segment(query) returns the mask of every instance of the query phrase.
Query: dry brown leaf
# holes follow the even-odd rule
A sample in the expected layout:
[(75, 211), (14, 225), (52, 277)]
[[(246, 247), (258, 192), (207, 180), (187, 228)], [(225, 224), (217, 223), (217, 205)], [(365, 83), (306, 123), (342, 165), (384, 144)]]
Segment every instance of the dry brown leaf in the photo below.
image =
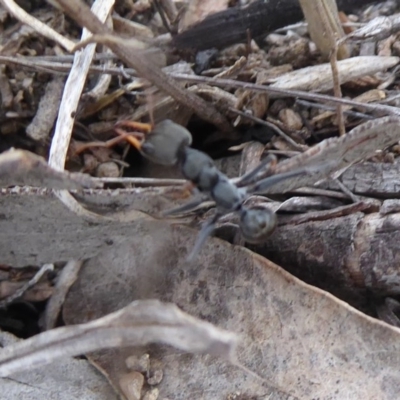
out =
[[(185, 262), (186, 255), (192, 248), (196, 233), (188, 229), (173, 228), (165, 224), (154, 229), (149, 225), (125, 245), (107, 250), (85, 265), (65, 304), (64, 317), (68, 324), (81, 323), (119, 309), (133, 300), (158, 298), (164, 301), (172, 301), (188, 312), (238, 334), (241, 339), (238, 350), (239, 361), (263, 378), (298, 399), (395, 399), (399, 383), (398, 366), (400, 359), (400, 330), (366, 316), (328, 294), (303, 283), (265, 259), (246, 250), (215, 239), (208, 242), (198, 261), (189, 264)], [(146, 349), (129, 349), (98, 352), (90, 355), (91, 360), (103, 369), (116, 387), (120, 377), (128, 371), (124, 361), (128, 356), (149, 353), (152, 368), (163, 369), (164, 377), (158, 387), (161, 396), (176, 399), (200, 398), (218, 400), (238, 392), (245, 398), (267, 397), (273, 393), (276, 399), (288, 398), (235, 367), (214, 358), (178, 353), (167, 348), (157, 346)]]
[[(78, 360), (70, 358), (65, 358), (54, 363), (50, 366), (40, 368), (20, 373), (14, 375), (12, 379), (0, 379), (1, 394), (2, 398), (10, 400), (14, 399), (41, 400), (45, 399), (69, 400), (73, 399), (96, 400), (116, 400), (119, 398), (110, 385), (89, 363), (87, 360)], [(5, 347), (10, 346), (21, 341), (9, 333), (4, 332), (0, 332), (0, 347)], [(0, 348), (0, 358), (4, 349)]]
[(222, 357), (229, 360), (233, 357), (236, 344), (236, 335), (217, 328), (210, 324), (187, 315), (174, 305), (154, 300), (132, 302), (120, 310), (88, 323), (54, 329), (37, 335), (16, 344), (6, 347), (0, 354), (0, 377), (6, 377), (30, 369), (48, 364), (60, 359), (102, 349), (116, 348), (120, 350), (129, 346), (143, 346), (157, 342), (173, 346), (185, 352), (206, 353)]
[(0, 187), (5, 187), (18, 185), (23, 186), (33, 186), (43, 188), (59, 189), (76, 190), (85, 187), (99, 187), (99, 184), (89, 176), (84, 174), (73, 174), (66, 172), (57, 171), (48, 166), (43, 158), (24, 150), (13, 150), (5, 152), (0, 155)]

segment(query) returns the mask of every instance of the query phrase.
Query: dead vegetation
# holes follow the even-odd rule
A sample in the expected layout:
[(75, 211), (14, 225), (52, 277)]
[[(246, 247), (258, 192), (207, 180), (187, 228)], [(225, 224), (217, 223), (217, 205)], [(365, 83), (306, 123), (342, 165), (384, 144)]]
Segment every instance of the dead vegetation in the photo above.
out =
[[(43, 398), (43, 389), (60, 399), (208, 399), (396, 399), (400, 350), (398, 243), (400, 238), (399, 183), (400, 125), (397, 76), (400, 52), (399, 1), (375, 1), (369, 7), (359, 0), (327, 1), (286, 0), (278, 2), (210, 0), (97, 1), (61, 0), (31, 2), (0, 0), (0, 76), (1, 111), (0, 198), (0, 320), (1, 334), (0, 371), (2, 392), (9, 398)], [(160, 166), (139, 154), (149, 135), (122, 129), (128, 121), (151, 131), (168, 118), (192, 131), (193, 147), (215, 158), (220, 181), (229, 175), (231, 187), (240, 189), (240, 180), (268, 157), (279, 160), (271, 170), (258, 172), (257, 182), (247, 185), (240, 207), (267, 208), (277, 215), (278, 227), (265, 242), (249, 246), (238, 233), (242, 214), (236, 209), (219, 217), (215, 238), (209, 238), (194, 259), (188, 262), (199, 228), (221, 204), (209, 192), (195, 208), (169, 219), (161, 218), (165, 211), (186, 203), (191, 192), (182, 177), (183, 165)], [(286, 178), (257, 192), (262, 181), (279, 176)], [(95, 374), (87, 362), (93, 364), (103, 375)], [(84, 354), (85, 360), (71, 358)]]

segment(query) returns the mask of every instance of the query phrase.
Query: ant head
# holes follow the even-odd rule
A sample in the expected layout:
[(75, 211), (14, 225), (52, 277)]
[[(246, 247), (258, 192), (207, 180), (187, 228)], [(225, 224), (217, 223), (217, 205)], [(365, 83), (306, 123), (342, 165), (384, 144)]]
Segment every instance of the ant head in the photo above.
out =
[(179, 154), (182, 148), (189, 146), (192, 142), (192, 137), (189, 131), (183, 127), (169, 120), (164, 120), (155, 126), (153, 130), (147, 135), (141, 147), (142, 154), (154, 162), (164, 165), (173, 165), (177, 163)]
[(250, 208), (242, 208), (240, 219), (240, 230), (243, 237), (248, 243), (256, 244), (265, 241), (272, 233), (276, 227), (277, 223), (277, 218), (275, 213), (266, 207), (259, 206), (255, 206)]

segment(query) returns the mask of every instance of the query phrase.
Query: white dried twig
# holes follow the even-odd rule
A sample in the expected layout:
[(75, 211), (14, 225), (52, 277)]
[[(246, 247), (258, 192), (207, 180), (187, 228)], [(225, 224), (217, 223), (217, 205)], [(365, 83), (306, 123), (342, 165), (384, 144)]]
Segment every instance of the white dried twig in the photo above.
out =
[(195, 353), (208, 353), (220, 356), (230, 361), (235, 361), (235, 349), (238, 337), (233, 333), (216, 327), (210, 323), (191, 316), (181, 310), (172, 303), (163, 303), (157, 300), (144, 300), (133, 302), (121, 309), (91, 322), (54, 329), (40, 334), (21, 342), (5, 347), (0, 353), (0, 376), (4, 377), (22, 371), (50, 363), (62, 357), (79, 355), (98, 350), (108, 348), (139, 346), (144, 346), (151, 343), (164, 343), (185, 351)]
[[(82, 51), (76, 53), (74, 59), (73, 65), (65, 86), (55, 130), (50, 150), (49, 163), (53, 168), (60, 170), (64, 169), (65, 162), (75, 120), (75, 115), (86, 80), (87, 75), (95, 52), (96, 44), (90, 44)], [(108, 218), (98, 215), (87, 210), (83, 207), (73, 198), (71, 194), (65, 191), (58, 191), (54, 193), (70, 210), (89, 220), (99, 221)], [(114, 0), (97, 0), (93, 5), (92, 10), (102, 21), (106, 20), (114, 4)], [(87, 39), (90, 34), (85, 28), (82, 34), (82, 40)]]
[(76, 280), (83, 263), (82, 261), (71, 260), (65, 265), (60, 274), (58, 278), (57, 282), (55, 286), (55, 290), (53, 294), (48, 301), (46, 306), (44, 322), (44, 329), (47, 330), (54, 328), (59, 314), (67, 294), (70, 288)]
[(0, 0), (4, 7), (18, 20), (29, 26), (42, 35), (47, 38), (54, 41), (70, 52), (72, 51), (76, 43), (66, 38), (58, 33), (48, 26), (27, 13), (12, 0)]
[(31, 279), (24, 285), (16, 291), (10, 296), (1, 301), (0, 302), (0, 309), (6, 307), (17, 299), (23, 296), (25, 292), (38, 283), (38, 282), (41, 278), (47, 271), (51, 271), (55, 269), (53, 264), (44, 264), (34, 276), (32, 279)]
[(351, 33), (341, 40), (343, 41), (347, 40), (357, 42), (363, 42), (383, 40), (393, 34), (395, 34), (399, 31), (400, 27), (400, 14), (396, 14), (388, 17), (384, 16), (375, 18), (368, 22), (367, 24)]

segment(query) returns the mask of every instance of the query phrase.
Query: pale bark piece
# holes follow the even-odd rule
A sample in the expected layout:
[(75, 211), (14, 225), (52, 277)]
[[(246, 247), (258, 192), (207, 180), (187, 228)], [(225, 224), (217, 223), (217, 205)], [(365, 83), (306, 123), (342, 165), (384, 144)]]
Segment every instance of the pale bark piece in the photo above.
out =
[[(14, 375), (12, 379), (0, 379), (0, 383), (1, 391), (0, 398), (10, 400), (41, 400), (46, 399), (69, 400), (73, 399), (90, 400), (118, 400), (118, 396), (104, 377), (86, 360), (78, 360), (70, 358), (65, 358), (54, 363), (50, 366), (34, 369)], [(0, 341), (3, 346), (8, 346), (20, 342), (17, 338), (10, 334), (5, 332), (0, 332)], [(4, 349), (0, 349), (0, 358)]]
[(183, 312), (173, 304), (164, 303), (155, 300), (132, 302), (120, 310), (88, 323), (54, 329), (37, 335), (16, 344), (7, 347), (0, 354), (0, 376), (4, 377), (40, 366), (46, 365), (60, 359), (102, 349), (115, 348), (122, 349), (129, 346), (144, 346), (151, 343), (161, 343), (169, 345), (186, 352), (201, 353), (207, 353), (230, 360), (233, 356), (237, 340), (235, 334), (216, 328), (212, 324), (192, 317)]
[(43, 326), (45, 331), (54, 328), (56, 325), (58, 317), (67, 294), (70, 288), (77, 278), (81, 267), (83, 263), (82, 261), (70, 260), (63, 268), (58, 277), (54, 288), (54, 292), (51, 296), (47, 302), (43, 320), (44, 320)]
[[(400, 164), (364, 162), (364, 163), (357, 164), (346, 170), (339, 178), (342, 183), (353, 193), (371, 197), (384, 198), (397, 198), (400, 190), (400, 183), (399, 179), (400, 175)], [(334, 190), (339, 190), (338, 186), (332, 179), (316, 186)]]
[(19, 185), (22, 186), (32, 186), (42, 188), (77, 190), (86, 187), (97, 187), (102, 186), (88, 175), (77, 173), (60, 172), (55, 170), (49, 166), (43, 158), (27, 151), (21, 150), (15, 150), (13, 149), (0, 154), (0, 187), (6, 187)]
[[(298, 90), (322, 92), (333, 89), (333, 82), (331, 65), (329, 63), (308, 67), (287, 73), (275, 79), (271, 87), (289, 90)], [(359, 78), (379, 72), (384, 71), (397, 65), (400, 59), (396, 57), (364, 56), (361, 56), (339, 61), (337, 64), (341, 84)]]
[(56, 77), (47, 84), (45, 92), (40, 101), (37, 112), (31, 123), (26, 127), (26, 134), (34, 140), (43, 142), (50, 136), (50, 132), (53, 126), (57, 116), (61, 100), (62, 93), (64, 86), (64, 77)]
[[(188, 48), (193, 48), (199, 50), (203, 50), (211, 48), (223, 48), (241, 42), (246, 42), (249, 32), (253, 38), (265, 36), (275, 30), (301, 21), (304, 17), (299, 4), (299, 0), (281, 0), (277, 1), (269, 0), (255, 0), (250, 2), (245, 2), (249, 6), (239, 7), (231, 7), (224, 11), (212, 15), (193, 27), (177, 35), (173, 40), (173, 45), (181, 49)], [(353, 13), (373, 1), (367, 0), (337, 0), (338, 10), (348, 13)], [(383, 0), (375, 0), (374, 3), (385, 1)]]
[(338, 171), (343, 170), (355, 163), (371, 156), (379, 149), (383, 150), (399, 141), (400, 139), (400, 118), (389, 116), (369, 121), (359, 125), (344, 136), (339, 138), (334, 138), (325, 140), (309, 149), (305, 152), (278, 164), (274, 173), (282, 173), (294, 170), (298, 168), (303, 168), (308, 172), (303, 175), (283, 181), (263, 192), (266, 193), (280, 193), (298, 188), (304, 186), (310, 186)]
[(360, 28), (349, 34), (346, 38), (352, 41), (360, 42), (375, 41), (382, 40), (388, 37), (393, 34), (396, 34), (400, 28), (400, 14), (397, 14), (389, 16), (381, 16), (373, 19), (366, 24)]
[(288, 225), (279, 227), (263, 246), (257, 246), (257, 251), (283, 266), (291, 272), (310, 283), (315, 284), (348, 301), (357, 302), (357, 295), (365, 295), (367, 289), (382, 295), (398, 295), (400, 291), (400, 276), (398, 246), (400, 239), (400, 213), (396, 213), (385, 215), (378, 213), (365, 214), (358, 212), (354, 214), (323, 221), (311, 221), (298, 225)]
[(214, 13), (225, 10), (228, 6), (229, 0), (190, 0), (186, 5), (186, 10), (182, 18), (179, 23), (179, 30), (181, 31), (185, 30), (189, 27), (203, 20), (208, 16)]
[[(339, 17), (338, 8), (335, 0), (299, 0), (300, 4), (308, 25), (308, 31), (312, 39), (326, 59), (328, 59), (334, 47), (336, 41), (345, 36)], [(349, 58), (349, 50), (346, 45), (342, 44), (338, 50), (338, 59)]]
[(239, 334), (238, 361), (270, 383), (265, 383), (235, 366), (208, 356), (195, 356), (158, 346), (145, 349), (125, 349), (91, 354), (90, 359), (105, 371), (114, 384), (127, 372), (125, 361), (130, 355), (149, 353), (151, 366), (164, 371), (164, 378), (158, 386), (160, 398), (221, 400), (240, 395), (244, 398), (304, 399), (339, 400), (350, 398), (356, 400), (374, 399), (391, 400), (396, 397), (399, 384), (398, 367), (400, 360), (400, 330), (366, 316), (326, 293), (301, 282), (269, 261), (246, 250), (215, 239), (208, 241), (198, 260), (188, 264), (185, 260), (193, 245), (196, 233), (186, 228), (174, 228), (164, 224), (155, 231), (149, 226), (123, 246), (112, 248), (86, 263), (78, 280), (71, 290), (64, 307), (64, 319), (69, 324), (81, 323), (119, 309), (134, 299), (159, 299), (176, 303), (187, 312)]

